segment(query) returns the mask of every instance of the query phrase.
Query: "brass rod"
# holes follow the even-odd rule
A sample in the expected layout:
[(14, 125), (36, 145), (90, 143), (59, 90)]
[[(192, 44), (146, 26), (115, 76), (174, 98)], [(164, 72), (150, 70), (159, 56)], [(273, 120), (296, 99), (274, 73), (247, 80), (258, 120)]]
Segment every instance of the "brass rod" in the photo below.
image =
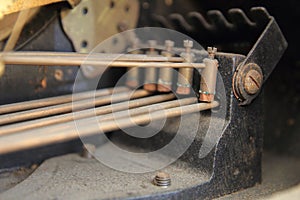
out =
[(64, 95), (35, 100), (9, 104), (3, 105), (0, 106), (0, 114), (10, 113), (14, 112), (27, 110), (37, 108), (49, 106), (76, 101), (86, 99), (103, 96), (112, 94), (113, 93), (118, 93), (123, 92), (131, 90), (130, 89), (126, 87), (117, 87), (113, 88), (101, 89), (94, 91), (89, 91), (83, 92)]
[(166, 62), (167, 59), (164, 60), (164, 57), (161, 57), (163, 61), (155, 62), (151, 60), (150, 55), (147, 60), (143, 60), (137, 61), (133, 58), (132, 61), (116, 61), (112, 59), (110, 60), (106, 60), (101, 58), (93, 57), (89, 58), (89, 57), (64, 56), (17, 56), (9, 55), (12, 53), (4, 53), (0, 55), (0, 59), (6, 64), (19, 65), (36, 65), (59, 66), (76, 66), (83, 65), (87, 66), (89, 65), (101, 67), (148, 67), (161, 68), (165, 67), (178, 68), (205, 68), (205, 63), (184, 63)]
[(34, 51), (18, 51), (14, 52), (4, 52), (0, 53), (0, 57), (4, 59), (12, 58), (12, 57), (16, 58), (21, 57), (42, 57), (42, 58), (46, 57), (58, 59), (65, 58), (72, 59), (76, 58), (82, 61), (93, 58), (94, 59), (99, 59), (103, 61), (113, 61), (111, 60), (119, 61), (130, 62), (128, 61), (143, 62), (183, 62), (184, 60), (183, 58), (179, 57), (174, 57), (166, 58), (162, 56), (157, 55), (155, 56), (150, 56), (143, 54), (123, 54), (101, 53), (89, 53), (65, 52), (54, 52)]
[(113, 120), (123, 118), (128, 118), (130, 117), (152, 112), (170, 108), (172, 108), (187, 105), (196, 103), (198, 102), (197, 98), (191, 97), (190, 98), (186, 98), (178, 100), (176, 100), (160, 103), (155, 104), (147, 106), (140, 107), (128, 110), (118, 112), (105, 115), (100, 117), (99, 120), (104, 121)]
[(123, 110), (147, 105), (151, 104), (165, 101), (170, 100), (175, 98), (175, 94), (163, 94), (165, 95), (160, 95), (143, 98), (109, 105), (99, 107), (85, 110), (76, 112), (53, 116), (29, 121), (18, 123), (13, 124), (0, 127), (0, 136), (18, 132), (32, 129), (51, 125), (56, 124), (62, 123), (74, 120), (106, 114)]
[(53, 115), (65, 113), (73, 111), (83, 110), (84, 109), (107, 104), (114, 102), (118, 102), (130, 99), (138, 98), (147, 96), (151, 94), (150, 92), (143, 90), (137, 90), (135, 91), (125, 92), (99, 97), (88, 99), (67, 103), (51, 106), (30, 110), (2, 115), (0, 117), (0, 125), (2, 125), (22, 121), (39, 118)]
[(78, 133), (82, 137), (90, 136), (99, 133), (109, 132), (111, 131), (118, 130), (121, 128), (126, 128), (151, 122), (151, 121), (156, 120), (160, 120), (165, 118), (169, 118), (210, 109), (219, 106), (218, 102), (215, 101), (210, 103), (200, 103), (184, 106), (177, 107), (168, 109), (151, 112), (150, 114), (144, 114), (136, 116), (129, 118), (123, 118), (114, 120), (106, 121), (101, 122), (101, 116), (97, 117), (100, 122), (100, 126), (95, 126), (94, 120), (89, 120), (85, 119), (79, 120), (81, 125), (77, 124), (77, 125), (73, 122), (69, 122), (62, 125), (54, 125), (37, 129), (27, 131), (16, 134), (7, 135), (1, 137), (0, 142), (0, 154), (8, 153), (22, 150), (45, 145), (58, 142), (62, 142), (67, 141), (78, 138)]

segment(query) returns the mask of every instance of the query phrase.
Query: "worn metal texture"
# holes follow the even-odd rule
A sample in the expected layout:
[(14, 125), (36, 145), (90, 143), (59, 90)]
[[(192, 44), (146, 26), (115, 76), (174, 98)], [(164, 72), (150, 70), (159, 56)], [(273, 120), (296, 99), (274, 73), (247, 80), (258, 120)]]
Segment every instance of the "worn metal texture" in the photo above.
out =
[[(77, 52), (82, 52), (87, 53), (92, 51), (96, 47), (97, 52), (110, 53), (117, 53), (121, 52), (129, 46), (132, 36), (127, 34), (119, 35), (114, 35), (120, 32), (135, 28), (136, 26), (139, 14), (139, 3), (137, 0), (115, 1), (106, 0), (98, 1), (82, 0), (75, 8), (61, 11), (61, 21), (65, 32), (71, 40), (74, 47)], [(103, 73), (103, 70), (92, 66), (82, 66), (81, 70), (87, 78), (92, 78)]]
[[(244, 66), (247, 66), (247, 64), (254, 63), (259, 66), (263, 66), (263, 82), (266, 81), (278, 62), (285, 51), (287, 47), (287, 42), (284, 37), (277, 23), (273, 17), (269, 15), (265, 8), (259, 7), (250, 9), (257, 15), (259, 19), (264, 18), (269, 20), (263, 32), (251, 49), (246, 58), (236, 71), (237, 75), (233, 78), (237, 79), (239, 75), (243, 76), (243, 74), (239, 74), (239, 71), (242, 71)], [(251, 103), (256, 97), (259, 93), (252, 94), (248, 94), (244, 92), (241, 97), (238, 96), (237, 98), (241, 98), (241, 105), (246, 105)]]
[[(216, 57), (219, 61), (220, 65), (219, 69), (225, 83), (228, 114), (227, 117), (227, 123), (221, 137), (214, 150), (207, 156), (203, 159), (199, 159), (199, 151), (204, 139), (208, 124), (210, 113), (203, 114), (201, 118), (199, 132), (194, 142), (181, 158), (183, 160), (200, 173), (206, 172), (210, 177), (209, 181), (200, 181), (192, 187), (186, 187), (183, 189), (144, 195), (134, 197), (137, 199), (159, 199), (164, 198), (181, 199), (188, 196), (191, 199), (202, 199), (211, 198), (234, 192), (244, 188), (250, 187), (261, 181), (261, 160), (263, 132), (262, 128), (262, 96), (260, 96), (250, 105), (246, 107), (239, 106), (239, 102), (234, 96), (231, 88), (233, 72), (237, 66), (246, 57), (238, 55), (218, 53)], [(133, 146), (146, 148), (152, 148), (159, 143), (159, 139), (155, 140), (150, 143), (145, 141), (141, 142), (131, 139), (131, 142), (127, 142), (125, 146)], [(190, 117), (190, 123), (186, 121), (186, 131), (189, 131), (189, 127), (193, 126), (193, 117)], [(128, 136), (119, 136), (121, 141), (129, 141)], [(175, 121), (168, 126), (174, 128), (178, 122)], [(170, 133), (172, 128), (167, 131)], [(230, 66), (233, 69), (229, 70)]]
[[(73, 67), (62, 68), (62, 79), (55, 79), (55, 72), (59, 67), (48, 68), (47, 66), (40, 67), (38, 66), (31, 66), (25, 69), (24, 67), (15, 65), (8, 65), (4, 74), (0, 80), (0, 87), (2, 92), (0, 98), (0, 104), (10, 103), (32, 99), (68, 93), (72, 92), (72, 84), (76, 75), (77, 69)], [(23, 50), (55, 50), (59, 51), (66, 50), (72, 51), (71, 45), (64, 35), (60, 28), (58, 20), (55, 20), (44, 32), (22, 49)], [(43, 16), (48, 18), (50, 16)], [(31, 27), (29, 25), (26, 29)]]
[[(238, 55), (218, 53), (215, 58), (219, 60), (220, 65), (219, 69), (224, 81), (226, 92), (223, 96), (218, 96), (215, 98), (226, 98), (226, 104), (227, 112), (225, 128), (220, 139), (213, 150), (203, 159), (199, 159), (199, 151), (209, 125), (211, 112), (202, 112), (200, 121), (192, 114), (185, 118), (183, 125), (187, 132), (199, 122), (199, 131), (193, 143), (180, 159), (173, 164), (163, 169), (166, 173), (170, 174), (172, 183), (167, 189), (154, 186), (151, 182), (156, 173), (132, 174), (117, 171), (107, 167), (95, 160), (87, 160), (74, 155), (52, 159), (46, 162), (28, 179), (14, 188), (1, 195), (7, 199), (12, 199), (16, 197), (16, 193), (29, 199), (39, 199), (42, 195), (47, 199), (56, 198), (70, 199), (74, 198), (103, 199), (122, 198), (131, 199), (160, 199), (164, 198), (181, 199), (187, 197), (191, 199), (208, 199), (237, 191), (243, 188), (250, 187), (261, 181), (262, 126), (262, 97), (260, 96), (250, 105), (246, 107), (239, 106), (239, 102), (234, 96), (231, 88), (233, 72), (238, 65), (246, 57)], [(139, 140), (118, 131), (110, 136), (111, 141), (125, 149), (137, 152), (145, 152), (159, 148), (172, 139), (173, 135), (177, 130), (179, 119), (175, 118), (168, 121), (162, 133), (157, 135), (149, 140), (145, 139)], [(49, 170), (43, 179), (40, 179), (40, 173)], [(71, 169), (66, 167), (74, 162), (78, 163)], [(69, 178), (66, 185), (62, 174)], [(35, 180), (44, 180), (45, 182), (38, 181), (34, 184)], [(217, 95), (223, 94), (217, 91)]]

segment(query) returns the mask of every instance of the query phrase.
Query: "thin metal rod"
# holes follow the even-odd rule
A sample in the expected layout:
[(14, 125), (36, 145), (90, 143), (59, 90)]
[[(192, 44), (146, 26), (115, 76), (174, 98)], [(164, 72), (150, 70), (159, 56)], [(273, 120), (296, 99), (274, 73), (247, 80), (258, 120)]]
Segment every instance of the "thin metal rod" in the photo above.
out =
[(58, 142), (68, 141), (73, 139), (78, 138), (78, 133), (82, 137), (90, 136), (99, 133), (109, 132), (111, 131), (118, 130), (121, 128), (126, 128), (147, 123), (154, 120), (159, 120), (167, 118), (175, 117), (191, 113), (193, 113), (213, 108), (219, 106), (218, 102), (214, 102), (210, 103), (200, 103), (184, 106), (178, 107), (152, 112), (150, 114), (145, 114), (136, 116), (129, 118), (124, 118), (113, 120), (101, 122), (101, 116), (97, 117), (100, 121), (100, 126), (95, 126), (94, 120), (88, 120), (84, 119), (76, 121), (80, 121), (80, 126), (76, 126), (73, 122), (69, 122), (62, 125), (54, 125), (37, 129), (26, 131), (21, 133), (2, 136), (0, 140), (0, 154), (23, 150), (26, 149), (45, 145)]
[(43, 57), (58, 58), (65, 58), (72, 59), (77, 58), (83, 61), (87, 59), (95, 58), (104, 61), (122, 61), (127, 62), (131, 61), (140, 62), (183, 62), (184, 60), (183, 58), (179, 57), (174, 57), (166, 58), (162, 56), (159, 56), (159, 55), (151, 57), (144, 54), (124, 54), (102, 53), (89, 53), (65, 52), (55, 52), (35, 51), (18, 51), (14, 52), (6, 52), (0, 53), (0, 57), (4, 58), (12, 57), (16, 58), (17, 57), (40, 57), (45, 58)]
[(102, 122), (105, 121), (118, 119), (123, 118), (130, 118), (130, 117), (153, 112), (165, 109), (177, 107), (186, 105), (193, 104), (198, 102), (197, 98), (191, 97), (190, 98), (186, 98), (178, 100), (176, 100), (160, 103), (155, 104), (147, 106), (140, 107), (128, 110), (118, 112), (105, 115), (97, 119)]
[(30, 110), (2, 115), (0, 117), (0, 125), (23, 121), (33, 119), (64, 113), (81, 110), (107, 104), (114, 102), (118, 102), (131, 99), (143, 97), (150, 95), (151, 93), (147, 91), (143, 90), (134, 91), (119, 93), (112, 95), (105, 96), (88, 99), (67, 103), (51, 106)]
[(9, 38), (6, 43), (3, 51), (5, 51), (5, 52), (13, 50), (18, 40), (23, 28), (28, 20), (29, 20), (30, 16), (31, 9), (26, 9), (28, 10), (23, 10), (19, 12), (18, 17), (14, 25), (11, 33), (9, 37)]
[(0, 106), (0, 114), (10, 113), (32, 109), (55, 105), (75, 101), (97, 97), (113, 94), (111, 93), (117, 93), (129, 91), (130, 89), (126, 87), (116, 87), (114, 88), (110, 88), (102, 89), (94, 91), (89, 91), (59, 96), (46, 98), (42, 99), (28, 101), (3, 105)]
[(145, 61), (141, 62), (135, 61), (123, 61), (105, 60), (96, 57), (88, 58), (71, 56), (67, 57), (61, 56), (11, 56), (7, 53), (3, 53), (0, 57), (5, 64), (24, 65), (36, 65), (59, 66), (70, 66), (89, 65), (101, 67), (148, 67), (161, 68), (165, 67), (172, 68), (205, 68), (205, 63), (183, 63), (165, 62), (165, 60), (162, 62)]
[(165, 95), (160, 95), (139, 99), (128, 101), (100, 107), (89, 109), (81, 111), (59, 115), (34, 120), (18, 123), (13, 124), (0, 127), (0, 136), (18, 132), (32, 129), (51, 125), (56, 124), (63, 123), (74, 120), (95, 116), (102, 115), (123, 110), (125, 109), (129, 109), (142, 106), (170, 100), (175, 98), (175, 94), (163, 94)]

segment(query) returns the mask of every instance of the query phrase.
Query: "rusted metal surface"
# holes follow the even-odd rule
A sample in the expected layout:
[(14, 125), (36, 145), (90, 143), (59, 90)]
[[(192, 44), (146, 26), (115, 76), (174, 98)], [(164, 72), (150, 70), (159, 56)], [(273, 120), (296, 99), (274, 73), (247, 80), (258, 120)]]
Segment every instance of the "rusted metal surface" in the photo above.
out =
[(263, 73), (261, 67), (254, 63), (248, 63), (248, 64), (244, 66), (240, 66), (234, 76), (233, 81), (233, 90), (236, 97), (237, 98), (242, 102), (246, 100), (250, 99), (258, 93), (261, 89), (263, 81)]
[[(265, 27), (262, 33), (248, 54), (246, 58), (243, 62), (237, 69), (234, 77), (233, 78), (233, 89), (237, 98), (241, 101), (240, 104), (243, 105), (247, 105), (251, 103), (257, 96), (259, 93), (257, 90), (253, 95), (254, 90), (249, 92), (250, 88), (248, 86), (248, 92), (245, 91), (244, 86), (240, 86), (240, 80), (245, 78), (246, 74), (243, 71), (247, 69), (251, 66), (261, 75), (257, 75), (257, 80), (251, 80), (253, 86), (258, 87), (265, 82), (275, 67), (278, 62), (285, 51), (287, 47), (287, 42), (278, 25), (274, 18), (275, 17), (270, 16), (266, 9), (262, 7), (258, 7), (252, 8), (252, 12), (257, 12), (266, 19), (265, 23), (266, 23)], [(259, 83), (259, 79), (262, 79), (262, 83)], [(264, 70), (259, 70), (258, 68), (262, 68)], [(264, 56), (267, 52), (268, 56)]]
[(245, 77), (244, 86), (246, 92), (251, 95), (252, 94), (256, 94), (260, 89), (262, 85), (263, 77), (262, 73), (261, 73), (258, 71), (254, 70), (250, 70), (246, 75)]

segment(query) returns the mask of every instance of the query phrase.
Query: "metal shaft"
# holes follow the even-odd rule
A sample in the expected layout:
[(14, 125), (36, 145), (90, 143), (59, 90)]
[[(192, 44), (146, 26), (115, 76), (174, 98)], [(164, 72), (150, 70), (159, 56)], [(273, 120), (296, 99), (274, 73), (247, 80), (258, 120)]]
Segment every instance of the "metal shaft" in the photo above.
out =
[(143, 90), (138, 90), (133, 92), (132, 91), (128, 92), (119, 93), (112, 95), (105, 96), (89, 99), (82, 100), (74, 102), (67, 103), (51, 106), (36, 109), (19, 112), (3, 115), (0, 116), (0, 125), (2, 125), (16, 122), (39, 118), (53, 115), (65, 113), (73, 111), (77, 111), (102, 105), (109, 104), (114, 102), (118, 102), (130, 99), (138, 98), (147, 96), (151, 94), (150, 92)]
[(62, 125), (55, 125), (38, 129), (31, 130), (16, 134), (6, 135), (8, 136), (2, 136), (0, 140), (0, 154), (23, 150), (26, 149), (45, 145), (58, 142), (68, 141), (73, 139), (78, 138), (78, 133), (80, 133), (80, 137), (84, 137), (96, 134), (97, 133), (101, 133), (113, 131), (122, 128), (126, 128), (134, 126), (148, 123), (152, 120), (160, 120), (165, 118), (169, 118), (196, 112), (213, 108), (219, 105), (218, 102), (213, 102), (211, 103), (200, 103), (184, 106), (178, 107), (152, 112), (150, 114), (144, 114), (136, 116), (129, 118), (124, 118), (113, 120), (101, 122), (101, 116), (98, 118), (100, 122), (100, 126), (95, 126), (95, 120), (88, 120), (86, 119), (78, 120), (77, 127), (73, 122), (69, 122)]
[[(177, 86), (177, 91), (175, 91), (179, 94), (186, 95), (190, 94), (192, 85), (193, 75), (193, 68), (183, 68), (179, 69), (179, 70)], [(188, 63), (192, 63), (194, 59), (194, 54), (191, 53), (191, 49), (193, 46), (193, 42), (189, 40), (184, 40), (184, 47), (186, 48), (186, 52), (181, 54), (181, 57), (185, 58), (186, 62)]]
[(201, 76), (200, 89), (199, 91), (200, 95), (199, 99), (201, 100), (199, 101), (212, 102), (214, 99), (215, 91), (217, 79), (218, 63), (219, 62), (215, 59), (214, 58), (214, 54), (216, 53), (217, 49), (215, 48), (208, 48), (209, 56), (209, 58), (204, 59), (204, 62), (207, 67), (203, 70), (202, 69)]
[(179, 63), (163, 61), (156, 62), (154, 61), (116, 61), (113, 59), (108, 60), (104, 60), (99, 58), (88, 58), (86, 57), (82, 58), (72, 57), (74, 56), (69, 57), (41, 56), (35, 56), (31, 57), (27, 56), (10, 56), (0, 55), (0, 59), (6, 64), (17, 65), (36, 65), (59, 66), (74, 66), (87, 65), (101, 67), (127, 67), (160, 68), (166, 67), (177, 68), (205, 68), (205, 65), (202, 63)]
[[(163, 68), (159, 70), (158, 90), (158, 91), (163, 92), (168, 92), (172, 90), (173, 68)], [(161, 54), (166, 57), (173, 57), (172, 50), (174, 46), (174, 42), (169, 40), (166, 40), (165, 43), (166, 49)]]
[(0, 106), (0, 114), (10, 113), (32, 109), (55, 105), (75, 101), (86, 99), (103, 96), (112, 94), (114, 91), (114, 93), (118, 93), (123, 92), (131, 90), (130, 89), (126, 87), (114, 87), (116, 88), (99, 89), (101, 90), (94, 91), (90, 91), (84, 92), (65, 95), (54, 97), (23, 102), (3, 105)]
[(136, 62), (183, 62), (184, 60), (183, 58), (179, 57), (173, 57), (167, 58), (163, 56), (158, 55), (154, 56), (150, 56), (142, 54), (124, 54), (102, 53), (88, 53), (66, 52), (57, 52), (37, 51), (18, 51), (14, 52), (4, 52), (0, 53), (0, 57), (5, 61), (5, 60), (9, 60), (21, 58), (43, 58), (50, 59), (48, 58), (55, 59), (64, 59), (62, 58), (72, 59), (76, 58), (77, 59), (83, 61), (87, 59), (95, 59), (103, 61), (110, 61), (115, 60), (113, 61)]
[[(140, 69), (139, 69), (136, 67), (132, 67), (127, 69), (126, 85), (131, 88), (135, 89), (135, 88), (139, 87), (139, 79)], [(142, 54), (142, 51), (138, 49), (138, 46), (139, 42), (137, 38), (133, 41), (132, 48), (128, 49), (128, 51), (132, 54)]]
[[(148, 67), (145, 71), (145, 76), (144, 89), (152, 92), (156, 91), (157, 87), (157, 73), (155, 68), (153, 67)], [(148, 56), (157, 56), (159, 52), (155, 51), (156, 44), (157, 45), (155, 40), (148, 40), (150, 48), (149, 51), (147, 53)]]
[(95, 116), (102, 115), (123, 110), (147, 105), (174, 99), (175, 95), (173, 94), (167, 94), (165, 95), (160, 95), (139, 99), (108, 105), (90, 109), (85, 110), (76, 112), (53, 116), (40, 119), (33, 120), (26, 122), (17, 123), (0, 127), (0, 136), (13, 133), (32, 129), (51, 125), (55, 124), (59, 124), (74, 120)]

